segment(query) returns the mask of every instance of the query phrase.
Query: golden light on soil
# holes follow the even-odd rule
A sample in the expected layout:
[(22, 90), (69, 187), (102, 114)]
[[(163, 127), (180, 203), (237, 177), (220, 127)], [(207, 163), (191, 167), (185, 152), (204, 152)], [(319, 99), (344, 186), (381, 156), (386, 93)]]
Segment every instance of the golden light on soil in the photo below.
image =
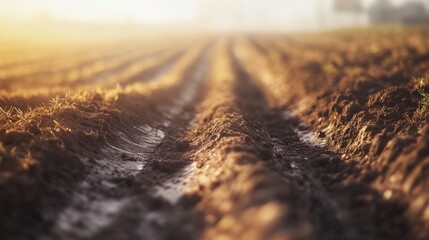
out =
[[(224, 6), (234, 6), (221, 18), (214, 16), (206, 23), (185, 2), (197, 7), (197, 1), (131, 1), (126, 4), (118, 1), (59, 1), (41, 0), (36, 8), (21, 0), (6, 8), (22, 7), (21, 14), (46, 9), (52, 12), (41, 23), (47, 30), (12, 21), (10, 29), (26, 26), (24, 35), (1, 32), (0, 43), (0, 239), (177, 239), (429, 239), (429, 216), (428, 175), (429, 157), (428, 73), (429, 59), (428, 29), (418, 27), (411, 29), (384, 27), (305, 34), (222, 34), (184, 33), (181, 28), (153, 32), (154, 25), (113, 24), (131, 11), (137, 13), (129, 20), (142, 19), (158, 23), (195, 18), (202, 23), (221, 28), (236, 20), (241, 31), (248, 22), (246, 13), (238, 20), (227, 14), (246, 6), (265, 14), (282, 8), (269, 2), (223, 1), (220, 9), (213, 9), (214, 13), (223, 13)], [(275, 1), (290, 4), (290, 9), (309, 11), (305, 6), (312, 1)], [(76, 27), (81, 33), (69, 33)]]

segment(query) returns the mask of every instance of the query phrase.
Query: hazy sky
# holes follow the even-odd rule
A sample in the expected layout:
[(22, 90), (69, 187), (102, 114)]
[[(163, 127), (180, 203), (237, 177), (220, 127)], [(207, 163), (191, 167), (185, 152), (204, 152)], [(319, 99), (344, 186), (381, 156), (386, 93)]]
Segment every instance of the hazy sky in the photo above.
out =
[[(162, 24), (197, 23), (202, 27), (218, 29), (235, 29), (240, 28), (249, 29), (253, 28), (257, 29), (271, 27), (275, 29), (280, 28), (290, 29), (303, 28), (325, 24), (335, 24), (332, 12), (332, 0), (121, 0), (11, 0), (0, 0), (0, 19), (15, 21), (63, 21), (109, 23), (149, 23)], [(363, 21), (353, 16), (350, 21), (358, 22)], [(397, 4), (406, 0), (392, 0)], [(363, 0), (366, 5), (370, 4), (371, 0)]]

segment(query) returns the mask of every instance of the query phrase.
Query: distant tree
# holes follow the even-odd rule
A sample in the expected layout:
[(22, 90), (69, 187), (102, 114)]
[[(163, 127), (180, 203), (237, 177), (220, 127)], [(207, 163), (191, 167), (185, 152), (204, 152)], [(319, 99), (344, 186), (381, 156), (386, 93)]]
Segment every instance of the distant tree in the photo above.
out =
[(390, 1), (391, 0), (378, 0), (373, 4), (371, 5), (369, 11), (369, 15), (371, 22), (376, 24), (385, 23), (390, 23), (394, 22), (398, 20), (397, 11), (396, 9)]
[(401, 19), (401, 22), (405, 24), (412, 24), (427, 23), (429, 20), (429, 18), (424, 2), (410, 1), (405, 3), (399, 8), (399, 15)]
[(371, 7), (372, 9), (383, 10), (390, 10), (394, 8), (394, 7), (390, 0), (376, 0)]
[(334, 10), (338, 11), (339, 12), (361, 12), (363, 9), (362, 1), (360, 0), (334, 0)]

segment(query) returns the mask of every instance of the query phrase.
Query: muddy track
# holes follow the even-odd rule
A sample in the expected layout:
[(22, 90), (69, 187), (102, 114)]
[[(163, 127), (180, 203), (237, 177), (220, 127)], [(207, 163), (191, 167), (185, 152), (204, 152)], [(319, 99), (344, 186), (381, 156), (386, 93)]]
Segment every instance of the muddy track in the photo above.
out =
[[(297, 239), (418, 239), (426, 236), (424, 232), (416, 233), (412, 221), (406, 213), (410, 199), (388, 196), (373, 183), (378, 169), (362, 168), (358, 154), (344, 154), (332, 137), (323, 131), (313, 132), (316, 128), (307, 120), (314, 115), (297, 114), (304, 87), (293, 81), (295, 68), (305, 68), (312, 64), (312, 58), (302, 65), (293, 56), (303, 48), (312, 51), (319, 51), (316, 59), (330, 51), (333, 46), (318, 45), (287, 39), (285, 45), (297, 46), (298, 51), (282, 48), (283, 37), (245, 36), (201, 38), (191, 46), (185, 45), (161, 55), (131, 59), (105, 73), (107, 77), (120, 79), (117, 90), (93, 95), (91, 103), (76, 101), (64, 110), (52, 109), (60, 121), (43, 121), (54, 124), (58, 138), (58, 142), (42, 139), (44, 132), (25, 136), (31, 149), (49, 156), (28, 174), (22, 171), (0, 178), (0, 198), (0, 206), (13, 206), (8, 209), (2, 209), (11, 220), (1, 219), (0, 232), (8, 239), (104, 239)], [(7, 150), (19, 152), (26, 147), (3, 131), (0, 136)], [(322, 76), (307, 70), (300, 77)], [(57, 159), (56, 152), (67, 157), (67, 161)], [(104, 79), (101, 74), (90, 80)], [(19, 224), (29, 226), (21, 231)], [(39, 126), (28, 129), (35, 133)], [(7, 183), (17, 188), (11, 190)], [(422, 149), (419, 154), (428, 153)], [(35, 181), (28, 181), (34, 175)]]
[[(178, 92), (173, 94), (174, 100), (167, 103), (156, 103), (157, 111), (150, 114), (144, 124), (135, 128), (133, 132), (121, 132), (115, 133), (116, 137), (108, 142), (101, 155), (89, 158), (82, 155), (83, 160), (90, 168), (88, 174), (72, 195), (69, 205), (59, 213), (58, 220), (53, 228), (52, 232), (42, 237), (48, 239), (96, 239), (100, 238), (117, 239), (133, 237), (137, 239), (150, 237), (151, 226), (146, 226), (149, 219), (143, 218), (148, 213), (151, 202), (162, 201), (169, 202), (174, 196), (168, 193), (168, 186), (161, 185), (178, 176), (174, 172), (191, 163), (174, 153), (176, 141), (189, 125), (195, 113), (193, 107), (201, 96), (201, 92), (209, 65), (210, 55), (209, 50), (205, 50), (197, 59), (197, 62), (184, 71), (180, 78), (185, 80), (184, 85), (172, 90)], [(147, 170), (148, 165), (162, 164), (173, 175), (163, 174), (163, 170)], [(112, 228), (121, 230), (112, 232)]]

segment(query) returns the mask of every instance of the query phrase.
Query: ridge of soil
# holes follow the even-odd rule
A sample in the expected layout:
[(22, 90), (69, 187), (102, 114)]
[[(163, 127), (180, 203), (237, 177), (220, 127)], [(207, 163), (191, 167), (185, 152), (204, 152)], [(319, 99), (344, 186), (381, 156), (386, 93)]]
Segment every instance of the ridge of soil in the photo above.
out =
[[(370, 64), (362, 65), (359, 52), (348, 52), (340, 47), (348, 41), (337, 37), (328, 40), (338, 44), (322, 55), (325, 62), (334, 62), (334, 73), (329, 74), (317, 65), (312, 67), (312, 72), (299, 70), (300, 68), (311, 65), (311, 60), (304, 57), (307, 52), (321, 52), (316, 42), (308, 41), (316, 50), (304, 50), (300, 44), (291, 42), (289, 48), (282, 48), (282, 53), (271, 50), (262, 51), (259, 46), (253, 46), (251, 41), (246, 49), (254, 48), (253, 53), (244, 56), (244, 48), (237, 51), (242, 59), (257, 59), (259, 68), (245, 60), (247, 70), (255, 77), (272, 105), (282, 109), (295, 108), (294, 115), (311, 126), (328, 145), (329, 149), (340, 154), (343, 160), (354, 162), (360, 170), (360, 174), (352, 174), (347, 177), (347, 182), (363, 182), (380, 191), (383, 198), (393, 205), (399, 204), (391, 210), (396, 211), (396, 215), (390, 217), (413, 219), (412, 231), (415, 236), (423, 239), (429, 235), (427, 213), (429, 209), (427, 205), (428, 199), (427, 192), (428, 180), (425, 166), (429, 162), (428, 121), (428, 111), (420, 112), (419, 103), (422, 98), (416, 88), (415, 74), (424, 75), (421, 70), (426, 58), (428, 49), (418, 54), (409, 49), (409, 46), (397, 46), (395, 52), (401, 52), (401, 47), (407, 50), (406, 54), (382, 53), (389, 50), (389, 44), (380, 45), (387, 50), (378, 49), (377, 53), (368, 55), (369, 59), (364, 60)], [(397, 69), (393, 63), (403, 61), (409, 58), (416, 64)], [(379, 66), (386, 58), (393, 62), (383, 72)], [(335, 67), (336, 55), (347, 61), (339, 68)], [(265, 76), (257, 73), (260, 68), (268, 69), (266, 64), (272, 64)], [(357, 75), (351, 71), (357, 65), (364, 69)], [(367, 42), (374, 42), (379, 35), (375, 34)], [(281, 54), (289, 54), (289, 59), (282, 60)], [(269, 44), (263, 39), (259, 39), (259, 45)], [(420, 38), (425, 34), (418, 32), (413, 37)], [(280, 82), (279, 86), (273, 85), (272, 81)], [(283, 44), (290, 42), (286, 39)], [(297, 59), (293, 63), (291, 59)], [(304, 51), (299, 53), (300, 48)], [(427, 87), (423, 91), (428, 91)], [(288, 97), (289, 92), (292, 96)]]
[[(156, 45), (161, 52), (146, 59), (144, 53), (152, 52), (141, 48), (142, 62), (132, 62), (139, 52), (126, 60), (120, 73), (97, 83), (97, 79), (87, 78), (88, 90), (77, 91), (53, 84), (45, 89), (15, 91), (9, 95), (5, 90), (0, 97), (0, 236), (5, 239), (250, 239), (429, 239), (429, 111), (424, 109), (424, 93), (429, 92), (428, 77), (429, 46), (426, 41), (429, 31), (423, 29), (391, 30), (359, 30), (297, 35), (234, 35), (215, 37), (182, 38), (179, 44), (173, 39), (167, 39), (162, 43), (169, 49)], [(43, 63), (29, 63), (26, 71), (49, 72)], [(121, 52), (116, 49), (101, 55), (101, 45), (97, 56), (112, 56)], [(68, 66), (71, 55), (54, 66)], [(122, 49), (137, 48), (138, 42)], [(28, 104), (34, 108), (23, 111)], [(108, 72), (113, 64), (103, 69)], [(116, 78), (117, 88), (112, 88)]]

